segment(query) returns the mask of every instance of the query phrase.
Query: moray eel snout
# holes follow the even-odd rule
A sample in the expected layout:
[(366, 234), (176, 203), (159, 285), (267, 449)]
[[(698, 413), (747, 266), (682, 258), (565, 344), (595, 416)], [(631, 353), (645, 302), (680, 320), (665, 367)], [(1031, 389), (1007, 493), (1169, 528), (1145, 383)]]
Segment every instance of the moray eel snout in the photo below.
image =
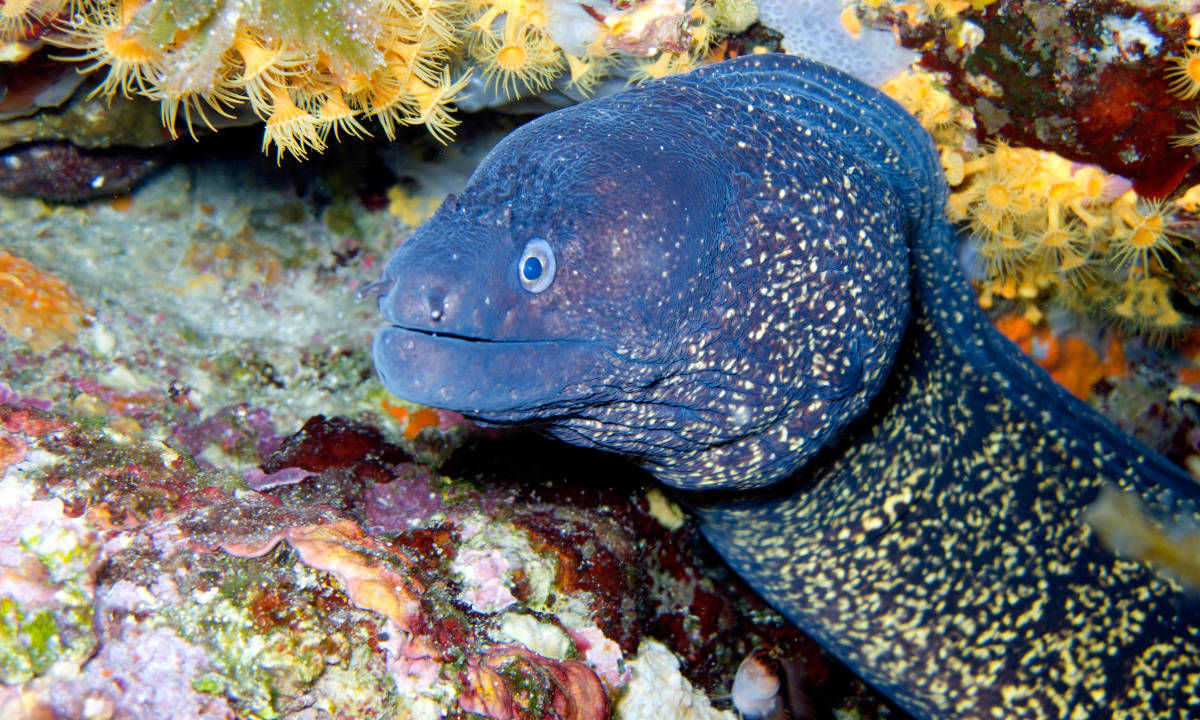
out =
[[(451, 229), (435, 219), (402, 246), (390, 260), (383, 276), (393, 281), (389, 290), (378, 300), (382, 316), (390, 325), (377, 332), (373, 351), (379, 376), (392, 393), (411, 401), (437, 407), (456, 408), (468, 415), (513, 423), (592, 393), (586, 380), (597, 377), (607, 362), (603, 348), (594, 341), (556, 338), (544, 332), (546, 324), (538, 318), (554, 311), (524, 296), (515, 275), (516, 253), (502, 233), (490, 232), (478, 222)], [(514, 272), (497, 275), (484, 272), (484, 268), (512, 264)], [(553, 367), (540, 365), (537, 358), (547, 356), (557, 358)]]

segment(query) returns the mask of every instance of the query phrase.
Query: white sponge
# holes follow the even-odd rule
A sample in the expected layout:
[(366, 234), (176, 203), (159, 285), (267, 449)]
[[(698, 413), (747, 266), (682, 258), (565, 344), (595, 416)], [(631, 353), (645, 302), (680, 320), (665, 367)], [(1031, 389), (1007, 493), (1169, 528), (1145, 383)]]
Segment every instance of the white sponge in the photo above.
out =
[(917, 54), (900, 46), (890, 31), (865, 28), (855, 38), (843, 24), (840, 17), (844, 6), (842, 0), (758, 0), (760, 21), (784, 34), (783, 48), (791, 54), (804, 56), (840, 69), (867, 83), (878, 86), (899, 73), (917, 59)]

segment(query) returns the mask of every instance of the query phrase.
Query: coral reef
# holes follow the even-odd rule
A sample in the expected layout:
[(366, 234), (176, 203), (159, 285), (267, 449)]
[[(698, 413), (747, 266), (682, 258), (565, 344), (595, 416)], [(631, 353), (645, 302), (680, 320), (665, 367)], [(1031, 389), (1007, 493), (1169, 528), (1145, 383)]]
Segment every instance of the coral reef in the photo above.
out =
[(1061, 3), (1024, 0), (965, 2), (869, 0), (856, 5), (866, 22), (891, 24), (906, 46), (920, 53), (919, 69), (896, 78), (883, 87), (918, 117), (936, 140), (953, 194), (948, 210), (964, 227), (963, 259), (998, 327), (1075, 394), (1090, 401), (1130, 433), (1200, 476), (1200, 450), (1197, 357), (1191, 350), (1200, 305), (1196, 219), (1200, 186), (1194, 185), (1196, 156), (1190, 141), (1196, 112), (1192, 84), (1197, 27), (1190, 2)]
[[(399, 403), (382, 393), (364, 354), (372, 306), (353, 297), (362, 273), (406, 227), (338, 169), (317, 162), (283, 172), (268, 158), (208, 157), (187, 168), (176, 166), (154, 175), (120, 205), (105, 201), (50, 208), (37, 200), (0, 198), (6, 244), (88, 300), (90, 319), (66, 344), (37, 350), (13, 335), (0, 334), (0, 486), (45, 518), (39, 537), (78, 537), (79, 570), (53, 576), (48, 552), (0, 554), (0, 598), (21, 598), (19, 611), (5, 615), (5, 643), (24, 668), (0, 685), (0, 714), (84, 715), (84, 706), (118, 717), (438, 717), (472, 712), (520, 718), (605, 717), (631, 681), (649, 637), (662, 643), (645, 683), (684, 688), (696, 704), (726, 692), (736, 664), (754, 643), (804, 647), (828, 678), (821, 686), (823, 706), (874, 709), (881, 704), (723, 569), (661, 492), (648, 496), (642, 475), (616, 460), (577, 456), (548, 441), (482, 432), (455, 416)], [(408, 191), (423, 198), (424, 171)], [(390, 160), (400, 178), (416, 167)], [(52, 593), (59, 604), (36, 604)]]
[[(431, 161), (460, 151), (390, 158), (387, 173), (309, 164), (283, 172), (252, 157), (216, 158), (206, 144), (199, 160), (152, 175), (127, 198), (50, 209), (35, 200), (0, 198), (4, 272), (21, 280), (0, 289), (46, 293), (0, 336), (0, 498), (9, 514), (0, 530), (0, 656), (5, 658), (0, 714), (135, 717), (432, 717), (470, 712), (531, 718), (599, 714), (598, 682), (618, 716), (664, 715), (661, 690), (670, 688), (679, 713), (714, 716), (742, 658), (759, 643), (803, 657), (819, 711), (897, 717), (709, 558), (679, 509), (624, 466), (570, 454), (530, 438), (494, 437), (454, 416), (396, 402), (373, 379), (366, 351), (374, 310), (353, 297), (393, 244), (454, 186)], [(1188, 32), (1167, 4), (988, 2), (889, 3), (856, 2), (857, 16), (833, 14), (840, 24), (890, 22), (927, 65), (898, 93), (936, 135), (967, 222), (982, 222), (987, 179), (1012, 155), (1063, 181), (1102, 176), (1101, 198), (1062, 206), (1058, 224), (1076, 233), (1066, 248), (1087, 257), (1084, 267), (1060, 273), (1067, 251), (1040, 251), (1033, 238), (1050, 230), (1054, 192), (1009, 176), (1021, 246), (978, 253), (977, 268), (999, 273), (980, 283), (1015, 338), (1077, 394), (1090, 397), (1128, 430), (1200, 472), (1200, 351), (1187, 298), (1200, 297), (1191, 231), (1200, 191), (1166, 188), (1193, 156), (1170, 140), (1193, 132), (1195, 99), (1187, 99)], [(98, 1), (81, 4), (79, 19), (41, 2), (6, 2), (5, 90), (0, 146), (65, 137), (78, 146), (153, 145), (167, 139), (160, 113), (183, 115), (172, 130), (261, 122), (271, 155), (307, 154), (357, 132), (400, 136), (403, 126), (424, 124), (471, 139), (448, 113), (461, 72), (472, 71), (458, 93), (486, 103), (537, 92), (577, 97), (602, 90), (603, 75), (674, 72), (702, 58), (777, 46), (780, 38), (758, 23), (731, 39), (749, 15), (748, 3), (643, 3), (581, 7), (562, 2), (342, 3), (348, 22), (331, 22), (324, 4), (308, 14), (274, 12), (293, 3), (245, 3), (236, 19), (207, 13), (210, 5)], [(1139, 331), (1170, 308), (1182, 317), (1180, 348), (1169, 352), (1113, 331), (1097, 336), (1063, 330), (1059, 300)], [(1117, 132), (1121, 97), (1144, 96), (1148, 123)], [(78, 55), (96, 68), (72, 96), (79, 78), (44, 57)], [(1129, 33), (1141, 26), (1162, 40), (1139, 56)], [(103, 172), (108, 193), (117, 178), (107, 166), (73, 174), (76, 189)], [(1134, 78), (1120, 93), (1084, 95), (1114, 78)], [(1119, 251), (1139, 230), (1155, 239), (1140, 252)], [(1081, 28), (1054, 56), (1055, 27)], [(1048, 22), (1064, 13), (1094, 19), (1073, 27)], [(1168, 193), (1158, 235), (1153, 195)], [(305, 27), (278, 28), (270, 17), (299, 17)], [(455, 34), (449, 43), (434, 40), (438, 20)], [(1122, 199), (1126, 177), (1143, 194)], [(558, 74), (538, 75), (531, 57)], [(60, 47), (37, 50), (56, 32)]]
[[(469, 484), (443, 476), (404, 474), (412, 459), (370, 427), (344, 420), (315, 418), (273, 450), (261, 468), (305, 468), (309, 473), (262, 494), (240, 489), (238, 479), (221, 471), (197, 474), (195, 462), (159, 443), (118, 438), (36, 409), (14, 395), (0, 409), (4, 437), (24, 448), (7, 462), (0, 485), (12, 514), (0, 534), (5, 658), (0, 708), (22, 703), (65, 714), (82, 703), (123, 710), (148, 701), (133, 717), (163, 714), (289, 716), (315, 704), (332, 715), (431, 716), (455, 709), (491, 717), (607, 719), (611, 695), (630, 685), (622, 703), (646, 704), (645, 688), (676, 687), (681, 708), (709, 706), (706, 697), (677, 671), (677, 657), (644, 636), (649, 628), (680, 652), (695, 645), (695, 631), (719, 648), (797, 636), (739, 584), (722, 588), (710, 569), (690, 565), (687, 548), (696, 543), (695, 528), (666, 529), (645, 513), (637, 482), (601, 490), (596, 482), (529, 484), (509, 478), (487, 445), (456, 460), (453, 476), (470, 476)], [(370, 507), (372, 495), (361, 490), (377, 483), (432, 490), (434, 503)], [(698, 646), (692, 672), (700, 681), (719, 682), (732, 659)], [(148, 661), (162, 668), (158, 693), (129, 676)], [(681, 634), (649, 621), (678, 615), (700, 625)], [(556, 478), (578, 458), (525, 467)], [(80, 665), (94, 651), (84, 674), (46, 674), (51, 663)], [(381, 534), (367, 533), (359, 517), (389, 517)], [(620, 463), (604, 462), (595, 471), (609, 478)]]
[(1170, 2), (1148, 5), (1134, 2), (1062, 3), (1043, 0), (1000, 0), (988, 3), (894, 3), (875, 0), (870, 17), (890, 20), (906, 46), (921, 52), (921, 66), (944, 74), (944, 88), (975, 115), (977, 139), (1004, 139), (1015, 145), (1054, 152), (1075, 162), (1091, 164), (1131, 180), (1140, 196), (1161, 197), (1172, 191), (1196, 160), (1172, 146), (1168, 139), (1185, 133), (1194, 105), (1169, 92), (1178, 58), (1185, 56), (1190, 35), (1188, 3)]
[[(939, 143), (949, 183), (955, 187), (948, 211), (969, 229), (984, 305), (1006, 313), (1015, 306), (1036, 324), (1057, 306), (1120, 323), (1126, 330), (1161, 341), (1178, 339), (1194, 324), (1192, 307), (1181, 303), (1181, 294), (1191, 275), (1181, 272), (1181, 251), (1194, 248), (1194, 203), (1177, 187), (1195, 160), (1173, 140), (1184, 129), (1189, 109), (1186, 86), (1188, 19), (1179, 9), (1022, 2), (995, 2), (951, 7), (876, 3), (875, 12), (893, 20), (906, 43), (921, 50), (924, 71), (895, 79), (886, 88), (920, 118)], [(1054, 35), (1064, 27), (1082, 28), (1068, 39)], [(1029, 41), (1046, 34), (1046, 43)]]

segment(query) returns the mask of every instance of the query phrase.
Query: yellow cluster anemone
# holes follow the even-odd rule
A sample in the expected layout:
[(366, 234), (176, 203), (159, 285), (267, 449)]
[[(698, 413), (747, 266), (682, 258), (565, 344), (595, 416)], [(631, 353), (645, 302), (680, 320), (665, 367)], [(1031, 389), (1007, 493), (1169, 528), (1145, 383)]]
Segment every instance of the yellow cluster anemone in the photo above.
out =
[(364, 136), (374, 122), (390, 140), (405, 125), (423, 125), (440, 141), (448, 143), (458, 122), (450, 111), (474, 73), (480, 75), (500, 101), (540, 92), (566, 73), (566, 87), (587, 96), (612, 67), (618, 53), (643, 64), (634, 79), (684, 71), (702, 57), (717, 33), (707, 0), (641, 0), (626, 7), (598, 9), (562, 0), (247, 0), (234, 5), (175, 0), (0, 0), (0, 39), (17, 39), (35, 23), (54, 22), (59, 31), (45, 38), (60, 47), (58, 58), (80, 63), (81, 72), (103, 73), (93, 92), (104, 97), (141, 95), (161, 103), (162, 122), (173, 138), (186, 131), (194, 136), (195, 125), (263, 123), (263, 151), (302, 159), (343, 135)]
[(1077, 311), (1098, 313), (1156, 341), (1176, 336), (1187, 330), (1188, 320), (1173, 306), (1165, 264), (1178, 256), (1177, 212), (1200, 213), (1200, 186), (1170, 203), (1138, 197), (1127, 181), (1090, 165), (1076, 164), (1056, 154), (997, 142), (983, 147), (975, 146), (973, 117), (948, 94), (934, 73), (911, 72), (886, 83), (883, 89), (915, 115), (932, 134), (939, 147), (947, 181), (954, 189), (948, 201), (947, 214), (966, 228), (979, 260), (981, 305), (990, 309), (999, 298), (1023, 304), (1025, 319), (1034, 324), (1043, 321), (1046, 304), (1052, 300)]
[(1184, 54), (1169, 59), (1170, 66), (1166, 72), (1169, 83), (1168, 90), (1182, 99), (1191, 99), (1200, 94), (1200, 41), (1193, 39), (1188, 41)]
[[(967, 131), (974, 127), (970, 112), (959, 105), (939, 82), (935, 74), (924, 71), (912, 71), (900, 74), (886, 82), (880, 89), (899, 102), (911, 113), (918, 118), (942, 148), (957, 148), (963, 144)], [(962, 181), (961, 172), (954, 173), (953, 168), (948, 166), (947, 175), (951, 185), (955, 185)], [(943, 151), (943, 163), (947, 161), (947, 153)], [(962, 157), (956, 154), (950, 159)]]
[(199, 4), (186, 0), (79, 0), (69, 18), (59, 22), (64, 33), (52, 41), (71, 52), (62, 55), (83, 64), (82, 71), (108, 71), (94, 92), (103, 95), (142, 95), (161, 102), (164, 125), (174, 137), (182, 109), (182, 124), (189, 133), (197, 119), (214, 128), (211, 115), (256, 117), (264, 122), (263, 149), (302, 158), (325, 147), (329, 133), (367, 134), (363, 120), (374, 117), (390, 139), (402, 125), (424, 125), (438, 140), (448, 140), (457, 122), (448, 112), (466, 78), (451, 81), (447, 66), (462, 39), (467, 19), (466, 0), (349, 0), (332, 4), (321, 0), (264, 0), (239, 6), (239, 12), (220, 12), (221, 4)]
[(540, 0), (500, 1), (486, 9), (470, 26), (477, 32), (472, 45), (472, 54), (480, 64), (484, 78), (494, 87), (510, 97), (518, 97), (528, 91), (536, 92), (547, 88), (561, 70), (564, 61), (558, 47), (544, 31), (546, 19), (544, 5)]
[(1052, 153), (998, 143), (984, 154), (963, 163), (964, 183), (950, 198), (948, 211), (952, 219), (966, 224), (975, 240), (985, 276), (980, 299), (986, 307), (996, 296), (1027, 301), (1027, 318), (1035, 322), (1042, 317), (1035, 300), (1055, 296), (1071, 305), (1098, 308), (1137, 331), (1162, 338), (1183, 327), (1184, 319), (1171, 304), (1163, 276), (1165, 257), (1176, 256), (1172, 209), (1166, 203), (1139, 198), (1123, 181), (1092, 166), (1078, 165)]
[(688, 70), (702, 58), (717, 35), (711, 9), (705, 0), (694, 0), (689, 9), (683, 0), (643, 0), (621, 9), (565, 3), (560, 0), (471, 0), (469, 53), (492, 90), (510, 100), (547, 89), (564, 72), (568, 73), (566, 85), (586, 97), (607, 73), (618, 54), (637, 58), (630, 82)]
[(1125, 326), (1136, 332), (1146, 335), (1153, 341), (1161, 341), (1173, 337), (1187, 329), (1187, 322), (1170, 301), (1170, 287), (1166, 281), (1158, 277), (1133, 274), (1118, 284), (1113, 296), (1116, 301), (1112, 308), (1113, 314), (1120, 319)]
[(36, 25), (46, 25), (59, 15), (66, 7), (68, 0), (3, 0), (0, 4), (0, 43), (18, 42), (26, 39), (34, 30)]
[(968, 223), (972, 234), (978, 241), (987, 276), (1000, 284), (1028, 285), (1040, 273), (1051, 272), (1072, 280), (1092, 262), (1091, 251), (1093, 233), (1101, 231), (1103, 218), (1090, 209), (1105, 204), (1106, 178), (1092, 167), (1074, 169), (1069, 162), (1057, 155), (998, 143), (986, 154), (963, 163), (962, 174), (969, 180), (961, 190), (951, 195), (948, 209), (952, 219)]
[[(1200, 93), (1200, 39), (1193, 37), (1187, 41), (1183, 54), (1168, 59), (1168, 68), (1165, 74), (1168, 81), (1168, 91), (1183, 100), (1194, 100)], [(1172, 145), (1179, 147), (1194, 147), (1200, 145), (1200, 109), (1193, 111), (1192, 124), (1189, 132), (1172, 138)], [(1196, 35), (1197, 25), (1193, 23), (1192, 35)]]

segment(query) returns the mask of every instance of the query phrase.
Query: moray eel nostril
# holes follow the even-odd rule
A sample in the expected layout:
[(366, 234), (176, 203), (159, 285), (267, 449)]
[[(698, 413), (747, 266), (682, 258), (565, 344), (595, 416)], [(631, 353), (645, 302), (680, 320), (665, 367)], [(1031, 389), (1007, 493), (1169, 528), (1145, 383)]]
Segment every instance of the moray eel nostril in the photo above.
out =
[(429, 317), (431, 321), (436, 322), (441, 320), (444, 313), (444, 305), (445, 297), (443, 292), (439, 290), (430, 290), (427, 295), (427, 301), (429, 309)]
[[(393, 394), (493, 423), (535, 423), (566, 442), (628, 454), (669, 485), (698, 516), (705, 535), (736, 571), (788, 617), (910, 712), (925, 718), (1200, 717), (1200, 601), (1144, 564), (1113, 556), (1084, 522), (1082, 513), (1107, 486), (1138, 495), (1152, 515), (1181, 524), (1200, 524), (1200, 491), (1190, 478), (1065, 392), (990, 326), (957, 262), (957, 239), (943, 213), (946, 191), (937, 154), (922, 127), (887, 97), (835, 70), (795, 57), (753, 54), (543, 116), (517, 130), (487, 155), (462, 193), (398, 248), (388, 266), (397, 272), (373, 358)], [(437, 319), (417, 291), (432, 277), (456, 294)]]

